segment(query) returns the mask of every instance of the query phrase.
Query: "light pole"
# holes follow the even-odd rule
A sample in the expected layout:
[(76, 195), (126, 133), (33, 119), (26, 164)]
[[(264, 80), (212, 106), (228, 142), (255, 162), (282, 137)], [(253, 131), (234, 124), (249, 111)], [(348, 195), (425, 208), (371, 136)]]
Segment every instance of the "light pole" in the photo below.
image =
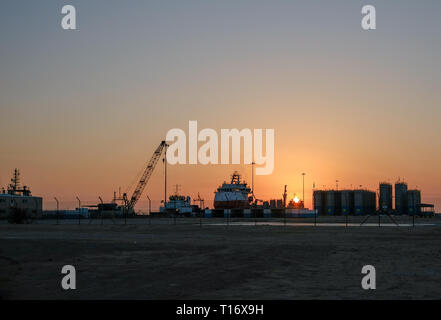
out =
[(57, 206), (57, 211), (56, 215), (57, 225), (59, 224), (59, 202), (57, 198), (55, 197), (53, 198), (55, 199)]
[[(98, 206), (98, 210), (100, 214), (101, 220), (101, 224), (103, 224), (103, 212), (104, 206), (99, 207), (99, 204)], [(100, 202), (102, 205), (104, 204), (103, 200), (101, 196), (97, 197), (99, 198)], [(115, 199), (115, 196), (114, 197)]]
[(166, 155), (167, 149), (165, 149), (163, 161), (164, 163), (164, 207), (167, 200), (167, 160)]
[(305, 208), (305, 200), (304, 187), (304, 183), (305, 173), (302, 173), (303, 183), (303, 196), (302, 194), (303, 205)]
[(253, 162), (251, 163), (252, 167), (252, 192), (254, 198), (254, 168), (255, 162)]
[(149, 203), (149, 217), (151, 213), (151, 200), (147, 194), (147, 198)]
[(79, 211), (78, 218), (78, 224), (80, 224), (81, 212), (81, 201), (77, 195), (76, 198), (77, 199), (79, 204), (78, 211)]

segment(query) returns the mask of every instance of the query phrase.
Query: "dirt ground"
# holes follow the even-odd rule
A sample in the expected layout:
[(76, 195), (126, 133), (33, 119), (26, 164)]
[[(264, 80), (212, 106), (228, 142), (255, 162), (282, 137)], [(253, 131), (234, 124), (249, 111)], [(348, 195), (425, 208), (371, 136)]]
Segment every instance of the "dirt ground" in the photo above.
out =
[[(16, 225), (0, 224), (0, 298), (5, 299), (441, 299), (441, 226), (395, 227), (358, 227), (268, 226), (200, 225), (196, 224), (80, 225), (56, 225), (46, 224)], [(77, 273), (77, 290), (66, 290), (61, 289), (61, 267), (68, 264), (75, 266)], [(376, 267), (376, 290), (361, 289), (362, 267), (369, 264)]]

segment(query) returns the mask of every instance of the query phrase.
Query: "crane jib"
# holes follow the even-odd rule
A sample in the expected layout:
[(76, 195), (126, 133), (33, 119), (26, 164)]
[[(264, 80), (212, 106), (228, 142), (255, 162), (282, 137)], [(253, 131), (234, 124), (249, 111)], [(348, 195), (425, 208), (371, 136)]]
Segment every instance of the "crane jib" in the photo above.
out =
[(158, 146), (144, 171), (142, 176), (137, 185), (133, 193), (129, 203), (127, 205), (127, 209), (133, 209), (140, 197), (147, 184), (150, 177), (164, 149), (165, 149), (169, 146), (164, 142), (166, 141), (161, 141), (160, 145)]

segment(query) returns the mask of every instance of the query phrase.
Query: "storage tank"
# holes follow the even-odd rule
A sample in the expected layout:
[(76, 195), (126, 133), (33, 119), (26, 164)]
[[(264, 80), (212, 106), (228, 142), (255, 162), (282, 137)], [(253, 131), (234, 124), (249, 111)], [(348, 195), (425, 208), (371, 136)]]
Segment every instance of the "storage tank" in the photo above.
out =
[(374, 214), (376, 210), (376, 193), (372, 191), (364, 190), (355, 190), (354, 193), (354, 206), (355, 214), (357, 215), (361, 215)]
[(363, 190), (354, 190), (354, 213), (355, 215), (359, 215), (363, 214)]
[(390, 213), (392, 210), (392, 185), (389, 183), (384, 182), (379, 184), (379, 210), (382, 212), (386, 213)]
[(326, 214), (329, 215), (335, 215), (336, 213), (336, 192), (333, 190), (330, 190), (326, 191)]
[(276, 208), (276, 200), (275, 199), (271, 199), (270, 202), (270, 208)]
[(376, 212), (376, 202), (377, 204), (376, 196), (376, 192), (372, 191), (367, 191), (367, 204), (366, 202), (367, 212), (369, 214), (375, 214)]
[(395, 206), (396, 214), (406, 214), (407, 212), (407, 184), (399, 181), (395, 185)]
[(410, 215), (417, 215), (421, 213), (421, 194), (420, 190), (408, 190), (407, 193), (407, 213)]
[(354, 191), (352, 190), (342, 190), (341, 193), (341, 214), (344, 215), (349, 215), (354, 213)]
[(324, 215), (325, 213), (325, 202), (326, 204), (325, 197), (325, 191), (321, 190), (314, 190), (313, 195), (313, 197), (314, 209), (317, 210), (317, 214), (320, 215)]

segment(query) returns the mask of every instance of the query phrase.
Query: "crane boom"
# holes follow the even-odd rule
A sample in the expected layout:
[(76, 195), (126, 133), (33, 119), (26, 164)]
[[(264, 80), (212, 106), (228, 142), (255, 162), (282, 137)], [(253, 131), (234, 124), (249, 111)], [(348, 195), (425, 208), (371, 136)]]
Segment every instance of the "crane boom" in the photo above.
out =
[(145, 188), (162, 153), (168, 146), (165, 141), (161, 141), (160, 145), (158, 146), (150, 160), (147, 165), (130, 199), (130, 201), (127, 201), (127, 209), (132, 210), (136, 204)]

